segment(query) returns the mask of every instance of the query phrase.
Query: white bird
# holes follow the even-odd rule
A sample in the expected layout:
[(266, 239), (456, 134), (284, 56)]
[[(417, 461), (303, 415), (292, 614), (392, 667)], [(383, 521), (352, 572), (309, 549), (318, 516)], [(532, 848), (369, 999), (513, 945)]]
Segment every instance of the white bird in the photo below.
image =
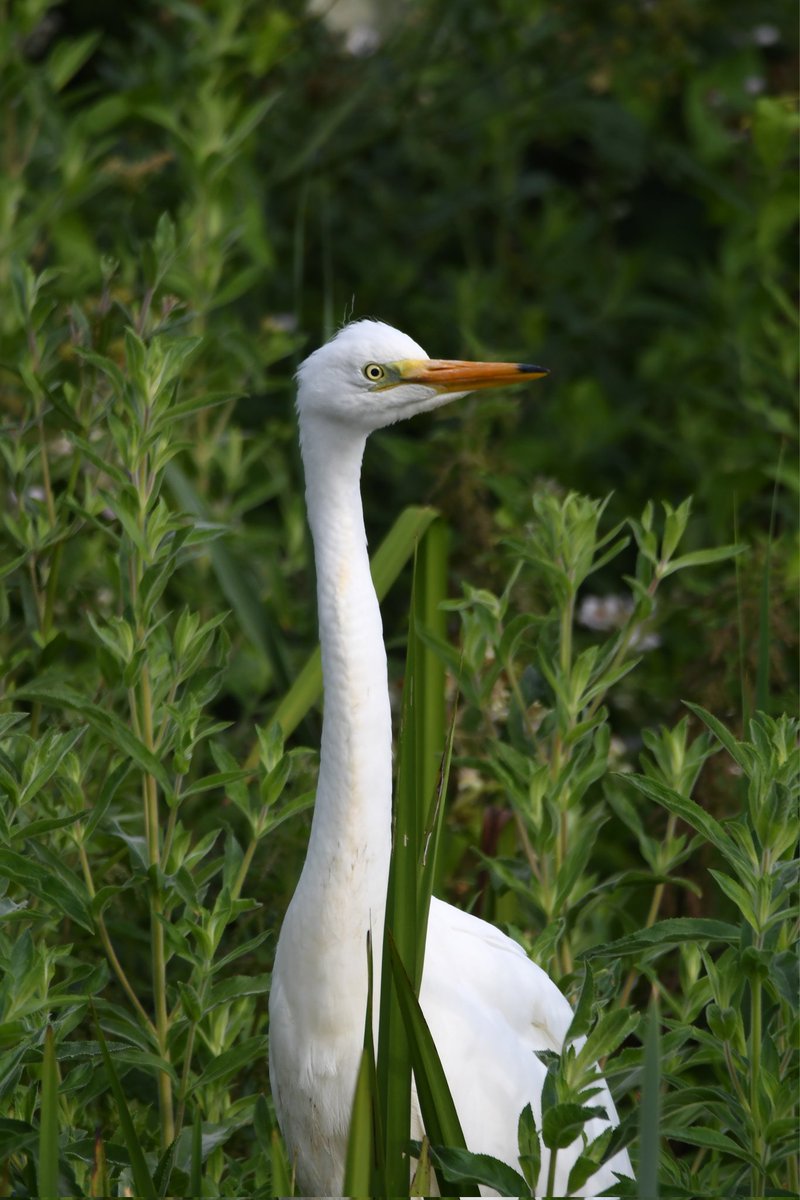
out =
[[(279, 1122), (304, 1195), (341, 1196), (349, 1121), (362, 1045), (367, 996), (366, 934), (371, 929), (373, 946), (381, 947), (389, 867), (392, 793), (392, 734), (386, 659), (378, 600), (371, 580), (360, 490), (361, 463), (368, 434), (395, 422), (438, 407), (470, 391), (540, 377), (547, 371), (522, 364), (431, 360), (411, 338), (379, 321), (363, 320), (349, 324), (303, 362), (298, 371), (297, 403), (308, 512), (315, 553), (324, 691), (324, 713), (317, 794), (306, 861), (282, 927), (275, 957), (270, 1000), (270, 1081)], [(442, 1061), (469, 1150), (494, 1155), (518, 1169), (517, 1117), (530, 1101), (539, 1128), (545, 1067), (534, 1050), (560, 1050), (573, 1014), (569, 1003), (545, 972), (515, 942), (489, 924), (434, 898), (431, 903), (420, 1002)], [(615, 1182), (614, 1172), (632, 1174), (627, 1152), (622, 1151), (591, 1178), (578, 1195), (596, 1195)], [(578, 1142), (558, 1154), (555, 1195), (567, 1194), (568, 1172), (580, 1149)], [(592, 1103), (604, 1105), (612, 1124), (618, 1119), (606, 1085)], [(415, 1095), (412, 1099), (412, 1137), (421, 1138), (423, 1130)], [(586, 1125), (590, 1138), (608, 1124), (597, 1117)], [(548, 1155), (544, 1150), (539, 1186), (547, 1179)]]

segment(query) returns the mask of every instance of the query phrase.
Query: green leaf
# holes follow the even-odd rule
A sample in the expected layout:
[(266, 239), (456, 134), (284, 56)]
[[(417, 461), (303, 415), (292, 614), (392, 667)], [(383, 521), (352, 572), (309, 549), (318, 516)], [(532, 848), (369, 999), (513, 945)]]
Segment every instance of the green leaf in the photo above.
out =
[(4, 738), (14, 726), (25, 720), (29, 720), (29, 714), (19, 711), (13, 711), (4, 714), (0, 714), (0, 739)]
[(661, 558), (666, 561), (670, 560), (685, 532), (691, 512), (692, 498), (688, 497), (675, 509), (667, 502), (662, 501), (665, 513), (664, 530), (662, 541)]
[(504, 1162), (487, 1154), (477, 1154), (461, 1148), (449, 1146), (439, 1146), (430, 1143), (430, 1157), (437, 1169), (437, 1175), (441, 1174), (449, 1184), (456, 1186), (468, 1195), (478, 1195), (476, 1185), (486, 1186), (494, 1190), (498, 1195), (508, 1197), (526, 1197), (532, 1194), (521, 1174)]
[(236, 976), (227, 978), (212, 988), (208, 997), (202, 1008), (203, 1015), (220, 1005), (240, 998), (246, 995), (266, 995), (269, 990), (269, 980), (267, 975), (255, 976)]
[[(567, 1189), (570, 1196), (575, 1195), (597, 1171), (602, 1163), (607, 1161), (616, 1151), (610, 1152), (609, 1148), (617, 1130), (608, 1128), (591, 1142), (586, 1151), (579, 1153), (569, 1171)], [(604, 1193), (608, 1194), (612, 1189), (604, 1189)]]
[(20, 697), (36, 701), (50, 708), (60, 706), (73, 709), (79, 712), (122, 753), (131, 758), (147, 773), (153, 776), (166, 793), (171, 793), (171, 783), (165, 767), (123, 723), (115, 714), (94, 704), (59, 681), (46, 682), (41, 677), (38, 684), (20, 689), (17, 693)]
[(252, 777), (252, 770), (238, 769), (219, 772), (205, 776), (183, 790), (182, 795), (185, 798), (203, 793), (210, 790), (227, 788), (229, 784)]
[(579, 1071), (587, 1070), (595, 1063), (613, 1054), (639, 1023), (639, 1014), (629, 1009), (614, 1009), (602, 1013), (595, 1027), (588, 1036), (586, 1041), (578, 1053), (576, 1062)]
[(704, 722), (728, 752), (735, 762), (741, 767), (745, 774), (749, 774), (752, 766), (751, 756), (749, 747), (739, 742), (721, 721), (701, 706), (683, 700), (684, 705)]
[(675, 558), (659, 571), (660, 578), (665, 578), (677, 571), (692, 567), (706, 565), (722, 561), (743, 553), (748, 548), (743, 545), (725, 545), (725, 546), (690, 552)]
[(217, 1056), (205, 1067), (200, 1076), (197, 1085), (203, 1087), (218, 1080), (229, 1080), (243, 1067), (257, 1059), (259, 1055), (263, 1053), (263, 1039), (259, 1037), (251, 1037), (245, 1039), (223, 1053)]
[(583, 952), (582, 958), (611, 958), (640, 952), (652, 948), (668, 949), (686, 942), (721, 942), (738, 946), (742, 931), (735, 925), (709, 918), (670, 918), (657, 923), (649, 928)]
[(709, 872), (715, 880), (722, 891), (731, 899), (750, 926), (757, 932), (761, 932), (760, 923), (757, 919), (753, 905), (753, 899), (744, 887), (725, 873), (709, 868)]
[(531, 1106), (529, 1102), (520, 1115), (518, 1122), (518, 1145), (520, 1165), (529, 1189), (533, 1193), (536, 1187), (541, 1167), (541, 1146)]
[(605, 1117), (605, 1110), (597, 1106), (588, 1106), (569, 1101), (550, 1106), (543, 1112), (542, 1129), (542, 1137), (545, 1146), (552, 1151), (568, 1148), (583, 1132), (586, 1122), (596, 1117)]
[(697, 1125), (688, 1126), (666, 1122), (662, 1128), (661, 1133), (663, 1138), (722, 1152), (762, 1169), (762, 1165), (756, 1156), (729, 1136), (712, 1127)]
[(45, 785), (57, 771), (66, 756), (75, 746), (82, 737), (86, 730), (85, 726), (64, 732), (51, 738), (46, 738), (42, 744), (44, 752), (42, 756), (44, 760), (34, 775), (22, 789), (19, 798), (19, 804), (23, 805), (29, 802)]
[(100, 32), (90, 32), (79, 38), (57, 41), (45, 64), (45, 72), (50, 86), (57, 92), (61, 91), (89, 59), (100, 42), (101, 36)]
[(234, 948), (225, 955), (215, 960), (213, 967), (214, 974), (227, 968), (231, 963), (244, 956), (250, 954), (267, 939), (274, 936), (274, 929), (268, 928)]
[[(91, 462), (106, 476), (110, 478), (121, 488), (127, 487), (129, 481), (124, 472), (112, 462), (108, 462), (108, 455), (104, 455), (95, 448), (92, 443), (72, 433), (69, 437), (74, 446), (80, 451), (82, 456)], [(98, 360), (99, 356), (91, 356), (88, 352), (79, 350), (78, 353), (89, 360), (93, 357)], [(99, 360), (105, 364), (117, 371), (116, 365), (108, 360)], [(119, 388), (122, 389), (124, 380), (120, 372), (119, 377)]]
[(568, 1043), (588, 1033), (591, 1023), (592, 1009), (594, 1001), (594, 982), (593, 973), (590, 962), (586, 961), (584, 978), (579, 999), (564, 1042)]
[(656, 779), (639, 775), (621, 775), (617, 778), (624, 779), (643, 794), (679, 816), (714, 845), (739, 874), (745, 876), (751, 872), (752, 864), (719, 822), (692, 799), (679, 793)]
[[(0, 877), (5, 876), (27, 888), (40, 898), (49, 902), (55, 914), (61, 916), (68, 915), (84, 928), (93, 933), (94, 927), (86, 902), (87, 896), (80, 888), (76, 877), (74, 883), (69, 875), (63, 877), (34, 858), (25, 857), (9, 849), (0, 849)], [(46, 852), (43, 846), (37, 850), (38, 856)]]
[(97, 802), (94, 806), (84, 828), (84, 840), (88, 842), (103, 819), (118, 789), (132, 768), (129, 761), (123, 760), (111, 772), (103, 783)]
[(25, 825), (19, 825), (11, 831), (10, 838), (11, 842), (38, 838), (42, 834), (61, 828), (65, 828), (88, 815), (93, 810), (87, 809), (75, 813), (60, 817), (44, 818), (33, 821)]

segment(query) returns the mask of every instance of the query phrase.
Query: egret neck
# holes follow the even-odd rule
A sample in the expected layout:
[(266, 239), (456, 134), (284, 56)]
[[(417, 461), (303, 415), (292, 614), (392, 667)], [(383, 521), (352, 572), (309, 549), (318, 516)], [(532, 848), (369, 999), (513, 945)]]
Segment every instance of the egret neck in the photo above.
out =
[[(307, 509), (315, 550), (319, 626), (324, 687), (324, 710), (319, 781), (307, 858), (291, 908), (302, 914), (304, 936), (320, 940), (324, 954), (307, 958), (318, 963), (320, 997), (333, 1009), (332, 990), (345, 994), (345, 1011), (358, 1011), (359, 996), (366, 1000), (366, 934), (371, 929), (374, 946), (381, 947), (390, 854), (391, 820), (391, 725), (386, 658), (379, 605), (371, 578), (360, 490), (360, 476), (366, 436), (339, 421), (316, 414), (301, 417), (300, 440), (306, 478)], [(353, 979), (354, 965), (364, 964), (358, 980)]]

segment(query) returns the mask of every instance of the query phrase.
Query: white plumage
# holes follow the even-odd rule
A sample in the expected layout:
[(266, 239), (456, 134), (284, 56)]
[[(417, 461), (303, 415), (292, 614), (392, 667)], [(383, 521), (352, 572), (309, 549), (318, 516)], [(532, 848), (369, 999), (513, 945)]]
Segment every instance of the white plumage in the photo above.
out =
[[(314, 541), (325, 698), (319, 781), (307, 858), (278, 940), (270, 1001), (270, 1078), (279, 1121), (305, 1195), (341, 1195), (348, 1126), (362, 1041), (367, 989), (365, 944), (367, 929), (381, 946), (390, 853), (392, 774), (391, 721), (380, 612), (370, 575), (360, 491), (360, 470), (366, 439), (371, 431), (448, 402), (467, 391), (538, 377), (544, 370), (519, 364), (477, 364), (432, 360), (407, 336), (378, 321), (350, 323), (299, 368), (297, 404), (309, 520)], [(519, 1114), (529, 1101), (539, 1124), (544, 1067), (534, 1050), (560, 1050), (572, 1013), (570, 1005), (546, 974), (512, 940), (488, 924), (434, 898), (431, 906), (420, 1000), (444, 1066), (469, 1149), (495, 1155), (518, 1169), (516, 1133)], [(623, 1151), (590, 1180), (579, 1195), (596, 1195), (615, 1182), (614, 1172), (631, 1174), (629, 1158)], [(558, 1154), (555, 1193), (566, 1194), (568, 1171), (579, 1150), (578, 1144)], [(614, 1105), (606, 1088), (595, 1098), (616, 1122)], [(423, 1132), (413, 1097), (414, 1137)], [(590, 1137), (606, 1125), (596, 1119), (586, 1127)], [(546, 1180), (548, 1161), (544, 1151), (540, 1185)]]

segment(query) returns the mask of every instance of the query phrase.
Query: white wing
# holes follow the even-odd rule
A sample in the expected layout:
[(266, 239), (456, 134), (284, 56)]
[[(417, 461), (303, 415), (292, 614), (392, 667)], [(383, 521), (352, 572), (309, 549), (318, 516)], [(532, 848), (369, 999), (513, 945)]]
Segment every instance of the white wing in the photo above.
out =
[[(546, 1070), (535, 1050), (560, 1051), (573, 1014), (571, 1006), (546, 973), (529, 959), (519, 945), (488, 923), (434, 899), (431, 906), (425, 964), (420, 1000), (447, 1076), (468, 1146), (473, 1152), (494, 1154), (518, 1170), (517, 1121), (522, 1110), (530, 1101), (538, 1127), (541, 1123), (541, 1096)], [(615, 1182), (614, 1172), (633, 1174), (627, 1152), (621, 1152), (598, 1172), (577, 1195), (594, 1196)], [(578, 1141), (558, 1154), (555, 1194), (566, 1195), (569, 1172), (582, 1147)], [(605, 1087), (592, 1102), (605, 1107), (613, 1124), (618, 1118), (609, 1092)], [(608, 1123), (596, 1118), (585, 1127), (589, 1138), (597, 1136)], [(546, 1182), (548, 1161), (545, 1150), (539, 1184), (541, 1190)]]

